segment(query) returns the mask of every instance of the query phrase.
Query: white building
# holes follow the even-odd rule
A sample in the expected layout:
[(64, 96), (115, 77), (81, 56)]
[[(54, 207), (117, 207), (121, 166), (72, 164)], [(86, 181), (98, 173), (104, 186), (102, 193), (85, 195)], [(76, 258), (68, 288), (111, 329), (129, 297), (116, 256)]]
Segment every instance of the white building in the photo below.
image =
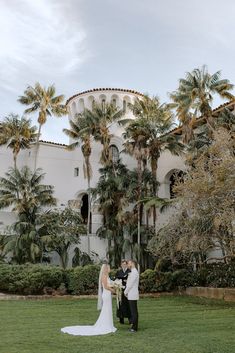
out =
[[(87, 181), (84, 177), (83, 172), (83, 155), (79, 148), (73, 151), (67, 151), (66, 145), (62, 144), (45, 141), (40, 141), (37, 166), (42, 168), (45, 173), (44, 183), (54, 185), (55, 189), (55, 196), (58, 201), (58, 207), (63, 207), (68, 204), (74, 204), (82, 213), (86, 212), (86, 200)], [(136, 97), (143, 97), (141, 93), (132, 90), (104, 88), (100, 88), (79, 93), (69, 98), (67, 102), (69, 109), (69, 119), (73, 118), (75, 114), (83, 111), (84, 107), (91, 109), (94, 101), (101, 103), (104, 102), (111, 102), (121, 109), (126, 110), (126, 116), (134, 118), (128, 108), (128, 102), (133, 103)], [(158, 180), (160, 184), (159, 191), (159, 197), (170, 198), (170, 179), (175, 171), (185, 170), (184, 162), (182, 157), (173, 156), (170, 152), (163, 152), (159, 161), (158, 176)], [(99, 213), (97, 205), (92, 205), (92, 224), (91, 249), (99, 254), (99, 258), (104, 258), (106, 253), (106, 242), (96, 236), (96, 230), (102, 223), (102, 215)], [(91, 160), (93, 174), (91, 185), (93, 188), (99, 179), (99, 175), (101, 146), (99, 143), (93, 142)], [(122, 134), (124, 130), (118, 123), (114, 123), (110, 126), (110, 130), (113, 135), (111, 145), (115, 153), (120, 153), (122, 150), (123, 139)], [(0, 176), (3, 176), (10, 166), (13, 166), (12, 152), (4, 147), (0, 147)], [(25, 164), (33, 169), (35, 153), (35, 146), (28, 150), (21, 151), (18, 158), (18, 167), (20, 168)], [(0, 226), (3, 227), (14, 222), (15, 216), (10, 210), (0, 211)], [(121, 154), (122, 162), (127, 165), (129, 169), (134, 168), (137, 164), (131, 157), (125, 154)], [(169, 212), (158, 216), (159, 224), (163, 224), (169, 217)], [(82, 251), (87, 251), (87, 240), (84, 235), (80, 247)]]

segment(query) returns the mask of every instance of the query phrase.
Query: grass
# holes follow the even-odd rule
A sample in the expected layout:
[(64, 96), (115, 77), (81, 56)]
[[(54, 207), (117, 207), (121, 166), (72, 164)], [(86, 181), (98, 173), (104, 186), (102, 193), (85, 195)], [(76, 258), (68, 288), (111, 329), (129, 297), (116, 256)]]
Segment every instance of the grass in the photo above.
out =
[(60, 327), (82, 324), (93, 324), (97, 318), (96, 303), (95, 299), (66, 300), (62, 299), (38, 301), (31, 300), (23, 301), (0, 301), (0, 353), (7, 353), (138, 353), (235, 353), (235, 305), (221, 302), (185, 297), (162, 297), (158, 298), (141, 299), (139, 303), (140, 327), (138, 333), (132, 334), (127, 331), (128, 325), (121, 326), (115, 320), (115, 326), (119, 329), (116, 333), (103, 336), (86, 337), (72, 336), (60, 333)]

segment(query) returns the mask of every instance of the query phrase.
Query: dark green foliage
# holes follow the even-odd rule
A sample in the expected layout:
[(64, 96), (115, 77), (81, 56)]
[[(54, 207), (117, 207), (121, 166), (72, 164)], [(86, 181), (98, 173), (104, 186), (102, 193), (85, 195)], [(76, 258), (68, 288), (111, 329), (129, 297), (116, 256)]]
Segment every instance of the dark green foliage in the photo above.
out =
[(154, 270), (148, 269), (142, 273), (140, 277), (140, 290), (142, 293), (149, 292), (155, 292), (156, 290), (156, 271)]
[(182, 269), (174, 271), (163, 272), (154, 270), (147, 270), (141, 274), (140, 279), (140, 289), (142, 293), (149, 292), (158, 292), (171, 291), (176, 290), (180, 288), (185, 288), (191, 286), (200, 286), (220, 288), (231, 287), (235, 287), (235, 263), (226, 264), (218, 263), (216, 264), (211, 264), (201, 268), (194, 272), (190, 270)]
[(80, 266), (66, 271), (67, 278), (68, 292), (72, 294), (78, 295), (87, 294), (97, 294), (98, 288), (98, 280), (99, 276), (100, 266), (96, 265), (86, 265), (88, 266), (80, 267)]
[[(71, 269), (65, 270), (57, 266), (45, 265), (34, 265), (30, 264), (22, 265), (16, 265), (0, 264), (0, 292), (19, 294), (42, 294), (48, 290), (56, 290), (65, 286), (64, 291), (74, 295), (82, 295), (97, 294), (98, 288), (98, 281), (100, 266), (96, 265), (79, 266)], [(140, 289), (141, 293), (159, 292), (168, 292), (192, 286), (218, 287), (222, 288), (227, 287), (235, 288), (235, 263), (227, 264), (216, 263), (208, 265), (194, 272), (190, 270), (182, 269), (166, 272), (148, 269), (140, 275)], [(110, 273), (110, 278), (114, 280), (117, 270), (113, 269)]]
[(231, 262), (230, 264), (222, 264), (220, 263), (207, 265), (206, 267), (201, 269), (197, 271), (197, 281), (199, 285), (204, 286), (216, 287), (220, 288), (231, 287), (235, 287), (235, 262)]
[(34, 265), (29, 264), (23, 265), (12, 265), (2, 264), (0, 267), (0, 291), (26, 295), (33, 294), (43, 294), (43, 289), (48, 287), (53, 289), (57, 289), (64, 281), (64, 273), (62, 269), (56, 266)]

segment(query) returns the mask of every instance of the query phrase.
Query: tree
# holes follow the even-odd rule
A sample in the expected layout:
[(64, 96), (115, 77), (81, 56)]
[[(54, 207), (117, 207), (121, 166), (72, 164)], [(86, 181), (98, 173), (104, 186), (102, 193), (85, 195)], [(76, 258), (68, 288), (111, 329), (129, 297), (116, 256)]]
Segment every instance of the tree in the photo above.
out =
[[(138, 200), (138, 243), (140, 247), (140, 229), (141, 215), (140, 217), (141, 204), (140, 200), (142, 179), (142, 171), (146, 168), (148, 160), (150, 163), (151, 169), (154, 180), (153, 197), (157, 196), (157, 176), (158, 160), (161, 154), (165, 150), (169, 150), (175, 154), (179, 154), (183, 147), (176, 136), (170, 133), (173, 127), (173, 116), (168, 105), (164, 104), (161, 105), (159, 99), (156, 97), (150, 98), (147, 94), (141, 99), (137, 98), (134, 104), (129, 104), (129, 106), (136, 118), (135, 120), (124, 120), (119, 123), (127, 125), (124, 135), (126, 142), (124, 143), (125, 151), (133, 156), (137, 161), (138, 181), (139, 185)], [(153, 210), (154, 226), (156, 229), (156, 208), (153, 203)]]
[(20, 151), (24, 149), (29, 149), (31, 143), (35, 142), (37, 134), (35, 126), (31, 126), (31, 121), (23, 117), (21, 118), (17, 115), (11, 114), (3, 120), (0, 124), (0, 145), (5, 145), (12, 150), (13, 154), (14, 166), (16, 169), (17, 165), (17, 157)]
[(35, 172), (31, 172), (29, 168), (25, 165), (21, 170), (10, 168), (5, 177), (0, 178), (0, 209), (11, 207), (12, 211), (16, 212), (18, 219), (12, 226), (10, 229), (10, 235), (8, 243), (6, 245), (6, 251), (9, 252), (13, 251), (13, 258), (15, 258), (18, 263), (41, 261), (43, 250), (43, 244), (39, 233), (36, 226), (36, 220), (38, 215), (44, 207), (49, 207), (56, 204), (56, 200), (53, 196), (53, 186), (41, 184), (44, 176), (39, 168)]
[(54, 85), (52, 85), (47, 88), (43, 88), (40, 83), (36, 83), (34, 87), (29, 85), (24, 92), (24, 95), (19, 97), (18, 101), (24, 105), (30, 106), (25, 110), (25, 114), (39, 112), (38, 118), (38, 122), (39, 126), (36, 143), (36, 147), (35, 164), (34, 169), (36, 169), (37, 163), (37, 159), (39, 146), (39, 142), (42, 126), (46, 123), (47, 117), (53, 115), (59, 117), (67, 114), (67, 107), (63, 103), (64, 99), (64, 95), (55, 96), (56, 91)]
[(234, 229), (235, 209), (235, 196), (234, 179), (235, 171), (234, 140), (234, 133), (226, 129), (220, 127), (215, 130), (212, 136), (212, 143), (198, 155), (193, 164), (188, 170), (183, 183), (179, 181), (176, 185), (174, 189), (178, 196), (177, 201), (176, 215), (158, 234), (154, 239), (155, 245), (151, 249), (155, 248), (156, 255), (167, 254), (174, 259), (176, 253), (187, 254), (189, 262), (201, 265), (209, 261), (219, 259), (210, 254), (210, 250), (217, 249), (221, 251), (222, 255), (220, 259), (229, 262), (234, 260), (235, 254)]
[(114, 122), (119, 120), (123, 114), (123, 110), (118, 110), (118, 108), (112, 104), (107, 103), (101, 104), (94, 102), (92, 110), (85, 109), (82, 115), (84, 119), (90, 122), (90, 126), (92, 126), (92, 134), (95, 140), (101, 143), (102, 147), (100, 162), (105, 166), (111, 163), (110, 153), (109, 146), (110, 148), (110, 143), (112, 136), (109, 129), (110, 128), (110, 124)]
[(90, 158), (92, 150), (91, 143), (92, 137), (95, 127), (92, 120), (86, 117), (82, 114), (78, 114), (74, 120), (70, 120), (70, 129), (63, 129), (64, 133), (75, 141), (68, 146), (68, 150), (73, 150), (81, 145), (81, 149), (83, 154), (84, 160), (84, 177), (87, 178), (88, 188), (87, 192), (88, 194), (88, 211), (87, 230), (88, 252), (89, 257), (91, 255), (90, 250), (90, 231), (91, 209), (91, 197), (90, 193), (92, 173), (92, 168), (90, 162)]
[[(107, 252), (110, 260), (113, 266), (118, 266), (123, 255), (123, 226), (121, 218), (125, 208), (128, 203), (125, 196), (129, 181), (128, 168), (119, 162), (112, 166), (110, 164), (100, 169), (100, 177), (96, 187), (92, 189), (92, 193), (95, 199), (99, 204), (100, 210), (103, 215), (103, 225), (98, 229), (97, 234), (99, 237), (108, 239), (108, 250)], [(115, 173), (113, 173), (113, 169), (115, 169)]]
[(0, 264), (5, 262), (6, 261), (6, 257), (5, 246), (7, 242), (8, 238), (8, 236), (5, 232), (4, 234), (0, 234)]
[(48, 252), (55, 251), (59, 255), (62, 267), (67, 268), (69, 256), (69, 250), (72, 245), (80, 243), (80, 235), (85, 233), (85, 229), (82, 223), (82, 219), (79, 213), (68, 207), (63, 210), (56, 209), (47, 211), (40, 215), (38, 219), (38, 225), (40, 234)]
[(185, 79), (179, 79), (179, 88), (170, 95), (175, 105), (178, 119), (182, 125), (187, 127), (187, 136), (185, 135), (186, 143), (193, 135), (193, 128), (196, 118), (201, 114), (212, 131), (214, 128), (214, 121), (212, 115), (212, 105), (214, 97), (216, 94), (223, 99), (234, 99), (233, 93), (230, 93), (234, 86), (226, 79), (221, 79), (221, 72), (219, 71), (213, 74), (209, 73), (205, 65), (200, 68), (196, 68), (191, 72), (187, 72)]

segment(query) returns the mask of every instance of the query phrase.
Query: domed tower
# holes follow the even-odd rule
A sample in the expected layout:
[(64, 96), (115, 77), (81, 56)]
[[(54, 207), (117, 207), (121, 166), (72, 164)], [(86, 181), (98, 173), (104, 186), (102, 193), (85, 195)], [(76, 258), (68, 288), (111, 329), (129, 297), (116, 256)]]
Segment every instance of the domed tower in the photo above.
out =
[(128, 107), (128, 103), (134, 103), (135, 99), (143, 97), (143, 94), (133, 90), (116, 88), (97, 88), (78, 93), (71, 97), (67, 100), (67, 104), (69, 112), (69, 119), (73, 118), (77, 113), (81, 113), (85, 108), (92, 110), (92, 107), (95, 102), (100, 104), (105, 103), (113, 103), (119, 109), (123, 109), (127, 117), (132, 115)]

